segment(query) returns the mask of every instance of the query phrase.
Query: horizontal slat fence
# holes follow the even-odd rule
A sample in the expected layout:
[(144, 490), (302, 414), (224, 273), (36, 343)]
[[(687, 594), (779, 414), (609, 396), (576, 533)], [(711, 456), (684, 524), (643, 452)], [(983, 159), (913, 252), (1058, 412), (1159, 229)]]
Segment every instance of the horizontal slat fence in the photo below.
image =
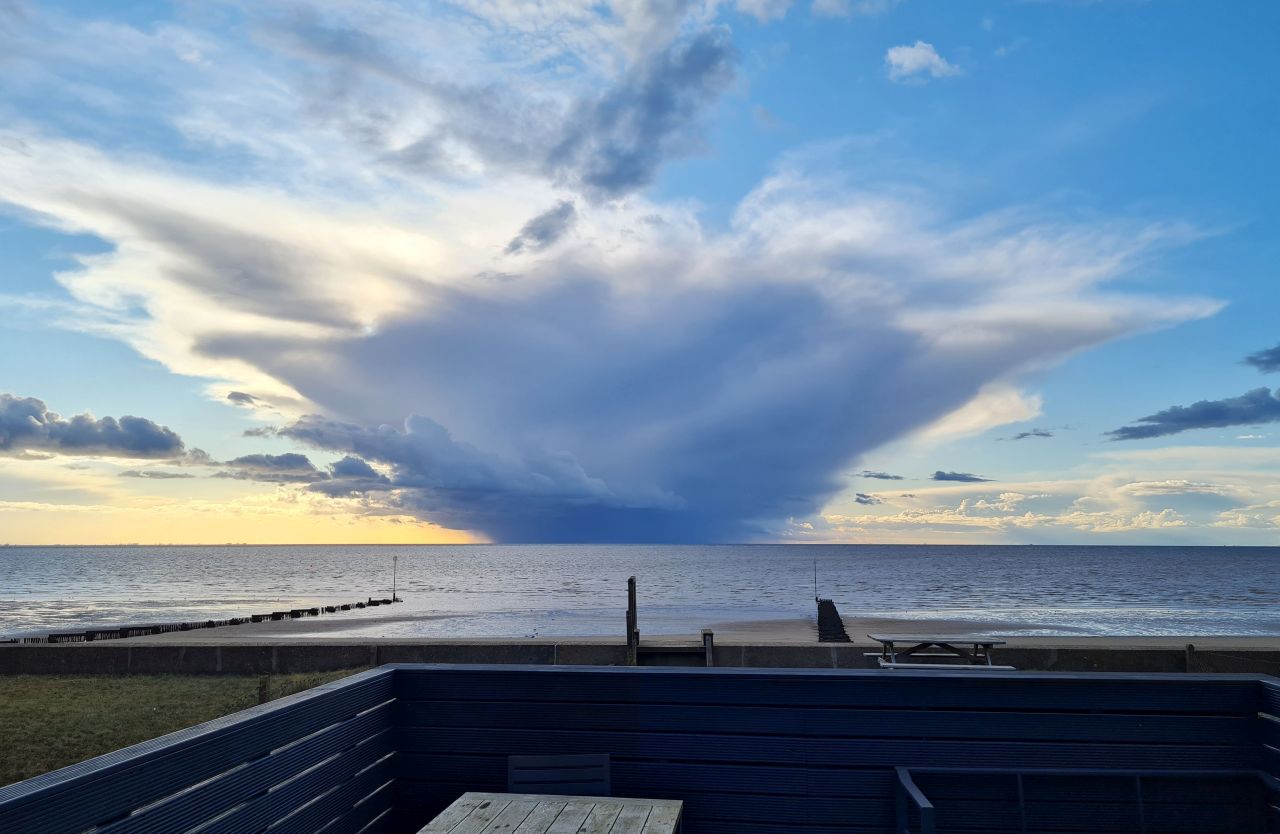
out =
[[(894, 830), (893, 766), (991, 768), (1254, 769), (1263, 767), (1264, 748), (1259, 739), (1262, 691), (1258, 678), (1169, 675), (1077, 675), (794, 670), (411, 667), (397, 667), (397, 821), (398, 830), (411, 833), (465, 790), (503, 790), (507, 754), (611, 753), (614, 795), (683, 799), (686, 834), (837, 834), (889, 834)], [(1156, 781), (1146, 799), (1148, 832), (1255, 832), (1259, 830), (1256, 786), (1241, 787), (1239, 780), (1210, 780), (1195, 794)], [(1029, 832), (1135, 831), (1133, 797), (1103, 780), (1060, 798), (1048, 793), (1027, 804)], [(1014, 799), (991, 778), (968, 782), (962, 794), (942, 790), (941, 832), (1020, 832)]]
[[(1165, 771), (1258, 770), (1280, 775), (1280, 681), (1249, 676), (1146, 675), (660, 668), (399, 665), (383, 667), (0, 790), (0, 834), (157, 834), (182, 831), (203, 834), (411, 834), (463, 792), (504, 790), (507, 755), (520, 754), (610, 753), (614, 794), (684, 800), (686, 834), (888, 834), (895, 830), (894, 767), (988, 769), (1089, 768)], [(1143, 818), (1135, 818), (1132, 783), (1119, 776), (1025, 777), (1021, 807), (1015, 779), (993, 773), (921, 773), (920, 786), (938, 805), (939, 832), (1075, 834), (1145, 830), (1149, 834), (1280, 832), (1280, 810), (1262, 805), (1248, 777), (1147, 779), (1143, 784)]]
[(272, 833), (324, 831), (333, 834), (354, 834), (392, 808), (395, 743), (393, 721), (394, 672), (381, 668), (323, 686), (0, 789), (0, 834), (77, 834), (91, 829), (97, 834), (167, 834), (200, 828), (201, 834), (263, 831), (270, 825)]
[[(1263, 769), (1273, 777), (1280, 778), (1280, 681), (1272, 677), (1261, 680), (1260, 689), (1260, 726), (1259, 741), (1262, 747)], [(1273, 795), (1269, 807), (1271, 831), (1280, 833), (1280, 799)]]

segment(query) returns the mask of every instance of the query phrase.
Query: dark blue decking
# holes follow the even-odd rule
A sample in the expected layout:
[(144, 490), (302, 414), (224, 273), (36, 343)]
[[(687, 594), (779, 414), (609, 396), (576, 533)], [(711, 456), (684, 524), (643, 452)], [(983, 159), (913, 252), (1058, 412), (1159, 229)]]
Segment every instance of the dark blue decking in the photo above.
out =
[[(342, 834), (414, 831), (463, 791), (503, 791), (508, 754), (610, 753), (614, 795), (683, 799), (687, 834), (869, 834), (894, 832), (896, 768), (918, 769), (921, 788), (937, 806), (938, 831), (1026, 831), (1280, 832), (1280, 824), (1262, 785), (1280, 770), (1280, 680), (1238, 676), (859, 671), (399, 665), (376, 670), (0, 790), (0, 834), (103, 832), (319, 832)], [(1100, 769), (1113, 776), (1080, 775), (1080, 781), (1036, 775), (1019, 805), (1014, 771)], [(1134, 813), (1131, 775), (1121, 771), (1182, 771), (1188, 778), (1148, 777), (1141, 820)]]

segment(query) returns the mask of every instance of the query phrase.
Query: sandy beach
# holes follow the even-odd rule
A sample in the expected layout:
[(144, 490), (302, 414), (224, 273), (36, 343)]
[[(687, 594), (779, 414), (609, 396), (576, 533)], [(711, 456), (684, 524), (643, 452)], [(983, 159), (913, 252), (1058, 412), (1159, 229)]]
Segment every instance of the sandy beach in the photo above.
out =
[[(180, 643), (191, 645), (251, 643), (260, 644), (305, 642), (378, 643), (413, 643), (432, 642), (465, 643), (614, 643), (623, 640), (622, 630), (615, 636), (594, 636), (550, 635), (534, 637), (503, 635), (464, 638), (432, 636), (429, 626), (421, 636), (386, 636), (378, 633), (386, 627), (443, 618), (389, 614), (346, 619), (339, 615), (262, 622), (128, 639), (128, 643)], [(988, 635), (1004, 639), (1008, 647), (1074, 648), (1184, 649), (1189, 642), (1198, 648), (1272, 650), (1280, 651), (1280, 636), (1199, 636), (1195, 635), (1129, 636), (1074, 634), (1069, 635), (1019, 636), (1017, 624), (961, 619), (920, 621), (903, 619), (846, 617), (843, 624), (855, 645), (876, 646), (868, 634)], [(706, 626), (714, 632), (716, 644), (783, 645), (814, 644), (818, 642), (816, 623), (808, 618), (711, 623)], [(674, 644), (700, 641), (700, 634), (645, 634), (641, 623), (642, 641), (654, 644)]]

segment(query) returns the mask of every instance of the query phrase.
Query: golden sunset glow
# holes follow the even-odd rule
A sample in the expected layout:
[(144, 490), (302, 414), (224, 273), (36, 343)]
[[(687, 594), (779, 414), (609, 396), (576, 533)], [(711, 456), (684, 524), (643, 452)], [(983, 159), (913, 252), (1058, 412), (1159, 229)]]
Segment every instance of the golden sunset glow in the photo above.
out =
[(443, 544), (476, 542), (474, 537), (404, 516), (325, 511), (308, 504), (292, 504), (275, 500), (245, 499), (222, 502), (170, 501), (134, 506), (43, 504), (32, 502), (0, 502), (0, 524), (5, 542), (38, 545), (71, 544), (326, 544)]

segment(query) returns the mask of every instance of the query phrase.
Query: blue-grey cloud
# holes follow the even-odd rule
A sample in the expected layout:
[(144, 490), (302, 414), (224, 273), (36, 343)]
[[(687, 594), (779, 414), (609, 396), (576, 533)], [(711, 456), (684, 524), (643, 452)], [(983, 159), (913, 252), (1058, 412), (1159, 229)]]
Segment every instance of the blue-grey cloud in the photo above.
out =
[(214, 477), (275, 483), (307, 483), (327, 479), (329, 474), (316, 468), (307, 456), (299, 453), (284, 453), (279, 455), (269, 454), (251, 454), (235, 458), (222, 464), (226, 468), (214, 474)]
[(1029, 430), (1020, 432), (1008, 438), (1012, 440), (1021, 440), (1029, 438), (1050, 438), (1054, 437), (1054, 433), (1048, 429), (1034, 428)]
[(644, 59), (598, 99), (581, 103), (566, 121), (567, 132), (548, 157), (549, 170), (561, 180), (600, 197), (615, 197), (650, 183), (664, 159), (691, 151), (696, 147), (696, 128), (700, 114), (732, 83), (737, 55), (726, 28), (715, 27), (678, 41)]
[(231, 402), (237, 405), (243, 405), (250, 406), (256, 404), (256, 398), (249, 394), (238, 391), (232, 391), (227, 394), (226, 399)]
[[(359, 29), (362, 20), (337, 21), (309, 8), (263, 23), (266, 40), (310, 68), (324, 72), (327, 83), (306, 85), (312, 97), (304, 114), (340, 131), (396, 168), (446, 180), (467, 178), (477, 158), (489, 168), (552, 176), (558, 182), (595, 198), (615, 198), (650, 184), (663, 161), (696, 150), (701, 116), (732, 83), (737, 56), (726, 27), (706, 27), (672, 38), (692, 12), (692, 3), (653, 3), (655, 30), (667, 33), (646, 43), (616, 80), (604, 85), (589, 85), (581, 96), (567, 104), (553, 97), (539, 97), (536, 89), (425, 67), (419, 56)], [(403, 135), (425, 122), (431, 126), (406, 142)], [(429, 114), (429, 118), (399, 118), (398, 112)]]
[(1240, 396), (1218, 400), (1202, 400), (1187, 406), (1174, 406), (1139, 419), (1135, 425), (1124, 426), (1106, 433), (1114, 441), (1142, 439), (1171, 435), (1195, 429), (1256, 425), (1280, 421), (1280, 400), (1266, 387), (1252, 390)]
[(1263, 373), (1271, 373), (1280, 371), (1280, 345), (1253, 353), (1245, 357), (1244, 363), (1252, 366)]
[(577, 216), (576, 209), (572, 201), (565, 200), (528, 221), (506, 247), (504, 252), (509, 255), (524, 252), (537, 252), (553, 244), (561, 238), (572, 228)]
[(973, 483), (976, 482), (987, 482), (991, 480), (971, 473), (939, 470), (933, 473), (931, 480), (936, 481), (959, 482)]
[(883, 480), (904, 480), (904, 476), (879, 471), (863, 470), (859, 473), (859, 477)]
[(69, 455), (135, 458), (176, 458), (183, 454), (185, 445), (177, 433), (148, 419), (134, 416), (96, 418), (86, 413), (65, 419), (48, 409), (43, 401), (35, 398), (0, 394), (0, 455), (18, 455), (31, 451)]
[(163, 470), (142, 470), (132, 469), (119, 472), (117, 476), (127, 478), (150, 479), (160, 480), (171, 479), (187, 479), (196, 477), (192, 474), (183, 472), (175, 472)]
[(862, 505), (877, 505), (883, 503), (881, 499), (873, 495), (862, 493), (855, 493), (855, 502)]
[(313, 481), (308, 489), (326, 494), (333, 497), (389, 491), (395, 488), (391, 479), (379, 472), (365, 460), (356, 456), (347, 455), (329, 466), (329, 477)]
[(365, 460), (351, 456), (346, 456), (330, 466), (330, 472), (334, 478), (356, 478), (377, 480), (383, 477)]

